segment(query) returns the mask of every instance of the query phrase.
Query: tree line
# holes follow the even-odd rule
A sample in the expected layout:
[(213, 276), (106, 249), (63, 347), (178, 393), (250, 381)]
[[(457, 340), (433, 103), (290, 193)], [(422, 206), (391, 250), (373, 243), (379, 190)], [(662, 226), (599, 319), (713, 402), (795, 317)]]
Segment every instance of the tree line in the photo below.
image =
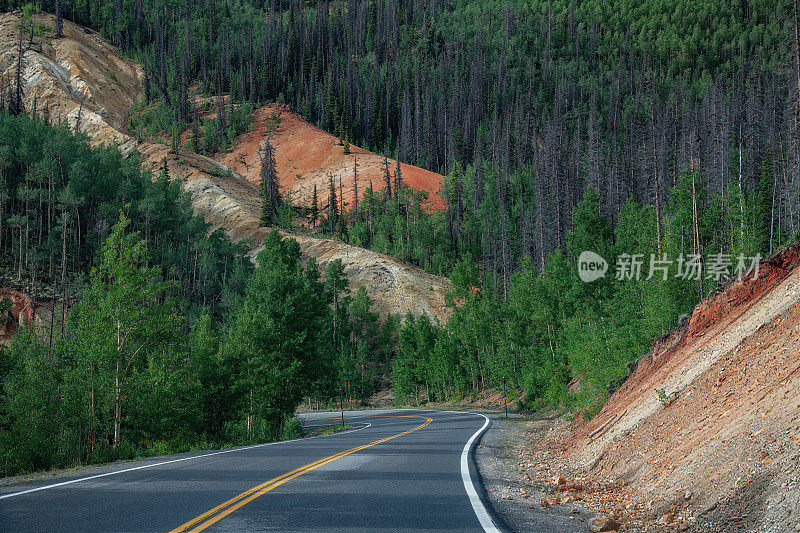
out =
[[(378, 192), (369, 187), (349, 211), (336, 206), (323, 211), (317, 231), (414, 263), (432, 272), (448, 275), (453, 285), (447, 303), (455, 310), (445, 326), (425, 317), (405, 316), (391, 370), (392, 387), (400, 402), (454, 402), (475, 397), (487, 389), (500, 388), (503, 380), (521, 395), (520, 406), (596, 410), (638, 357), (647, 352), (654, 341), (677, 326), (700, 299), (753, 266), (754, 262), (798, 237), (775, 223), (775, 158), (767, 151), (761, 161), (757, 189), (747, 191), (737, 179), (721, 191), (711, 189), (706, 178), (687, 167), (665, 194), (662, 210), (629, 197), (613, 226), (602, 210), (600, 194), (590, 186), (571, 213), (571, 223), (562, 248), (548, 255), (542, 269), (530, 254), (530, 240), (536, 237), (532, 214), (541, 207), (535, 191), (529, 187), (532, 168), (506, 174), (490, 161), (455, 169), (444, 179), (443, 192), (448, 208), (430, 213), (424, 208), (425, 194), (403, 183), (400, 171), (386, 172), (388, 186)], [(598, 253), (611, 264), (606, 279), (587, 284), (578, 277), (577, 263), (583, 250)], [(739, 149), (730, 150), (732, 172), (738, 173), (741, 161)], [(649, 278), (651, 266), (660, 268)]]
[[(395, 394), (408, 401), (452, 401), (475, 396), (488, 389), (499, 389), (503, 381), (521, 394), (519, 405), (531, 408), (559, 406), (577, 410), (589, 406), (585, 414), (593, 414), (628, 373), (631, 364), (648, 351), (656, 339), (677, 327), (681, 316), (688, 316), (701, 298), (732, 279), (756, 275), (758, 260), (797, 236), (782, 235), (779, 241), (771, 231), (771, 195), (744, 194), (734, 185), (722, 195), (708, 192), (703, 182), (690, 172), (684, 172), (665, 200), (663, 213), (630, 198), (621, 210), (614, 228), (601, 212), (600, 195), (590, 187), (571, 214), (572, 224), (563, 249), (550, 254), (542, 271), (530, 256), (521, 259), (522, 267), (510, 275), (506, 291), (500, 291), (501, 277), (482, 269), (468, 254), (452, 268), (449, 303), (456, 308), (445, 326), (432, 322), (426, 317), (407, 317), (401, 330), (392, 376)], [(579, 278), (578, 261), (583, 251), (592, 251), (609, 261), (609, 272), (599, 280), (587, 282)], [(767, 190), (772, 170), (765, 164), (763, 190)], [(472, 217), (467, 208), (464, 221), (469, 224)]]

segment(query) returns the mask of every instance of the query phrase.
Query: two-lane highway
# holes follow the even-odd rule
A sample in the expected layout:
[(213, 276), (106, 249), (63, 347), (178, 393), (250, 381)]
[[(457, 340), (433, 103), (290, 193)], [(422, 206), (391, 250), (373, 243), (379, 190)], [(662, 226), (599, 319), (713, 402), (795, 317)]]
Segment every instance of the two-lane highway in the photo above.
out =
[[(394, 410), (345, 413), (345, 420), (355, 429), (329, 436), (203, 453), (193, 453), (103, 467), (88, 474), (0, 488), (0, 531), (176, 531), (366, 531), (389, 530), (418, 531), (444, 530), (461, 531), (495, 531), (498, 523), (484, 505), (471, 456), (472, 447), (489, 422), (482, 414), (431, 411)], [(333, 414), (315, 413), (305, 416), (306, 425), (337, 423), (341, 420)]]

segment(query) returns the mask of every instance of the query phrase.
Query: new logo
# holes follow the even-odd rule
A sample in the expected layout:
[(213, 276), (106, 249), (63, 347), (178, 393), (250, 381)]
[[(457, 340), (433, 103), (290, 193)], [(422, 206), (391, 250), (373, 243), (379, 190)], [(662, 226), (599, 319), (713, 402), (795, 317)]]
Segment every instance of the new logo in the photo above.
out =
[(591, 282), (603, 278), (608, 269), (608, 264), (606, 260), (595, 252), (589, 251), (583, 251), (578, 258), (578, 274), (580, 279), (584, 282)]

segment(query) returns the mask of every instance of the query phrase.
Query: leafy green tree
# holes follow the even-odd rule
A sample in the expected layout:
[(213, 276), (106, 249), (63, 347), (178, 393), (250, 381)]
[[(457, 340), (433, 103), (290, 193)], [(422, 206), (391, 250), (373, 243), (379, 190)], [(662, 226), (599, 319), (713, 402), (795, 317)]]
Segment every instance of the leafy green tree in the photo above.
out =
[(243, 404), (248, 441), (280, 438), (282, 427), (311, 386), (317, 361), (329, 353), (322, 348), (331, 341), (322, 337), (328, 315), (327, 302), (323, 294), (305, 275), (297, 242), (292, 239), (283, 240), (278, 232), (274, 230), (265, 237), (265, 246), (258, 256), (258, 266), (248, 285), (241, 309), (237, 312), (224, 346), (225, 359), (233, 362), (238, 371), (237, 379), (238, 389)]
[(344, 271), (344, 267), (340, 258), (329, 262), (326, 270), (325, 283), (328, 294), (328, 298), (332, 306), (332, 344), (337, 347), (341, 344), (342, 339), (346, 337), (347, 311), (350, 299), (349, 295), (350, 291), (347, 278)]
[(110, 407), (113, 413), (110, 431), (113, 446), (118, 446), (122, 440), (123, 409), (136, 380), (142, 378), (152, 363), (175, 346), (178, 321), (172, 302), (162, 300), (171, 283), (162, 281), (157, 267), (146, 267), (146, 244), (136, 232), (126, 233), (131, 221), (121, 214), (102, 247), (100, 263), (92, 271), (90, 281), (84, 292), (84, 296), (72, 313), (77, 338), (85, 356), (85, 364), (91, 376), (90, 389), (101, 405)]
[(235, 374), (232, 368), (224, 358), (224, 353), (220, 348), (219, 336), (213, 319), (208, 315), (203, 315), (195, 322), (190, 339), (192, 375), (196, 377), (198, 384), (198, 402), (202, 420), (203, 431), (209, 434), (216, 444), (221, 446), (224, 436), (225, 424), (236, 420), (238, 405), (234, 394), (235, 386)]

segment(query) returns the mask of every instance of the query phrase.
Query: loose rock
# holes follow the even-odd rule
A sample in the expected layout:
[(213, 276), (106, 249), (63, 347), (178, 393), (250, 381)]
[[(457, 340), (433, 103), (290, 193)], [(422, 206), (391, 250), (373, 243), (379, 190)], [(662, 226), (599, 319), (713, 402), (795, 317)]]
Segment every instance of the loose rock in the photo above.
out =
[(591, 532), (598, 533), (616, 531), (620, 528), (621, 524), (615, 520), (609, 517), (600, 515), (589, 520), (588, 525)]
[(545, 497), (541, 498), (541, 505), (544, 509), (549, 507), (557, 504), (557, 497), (555, 496), (548, 496), (550, 497)]

